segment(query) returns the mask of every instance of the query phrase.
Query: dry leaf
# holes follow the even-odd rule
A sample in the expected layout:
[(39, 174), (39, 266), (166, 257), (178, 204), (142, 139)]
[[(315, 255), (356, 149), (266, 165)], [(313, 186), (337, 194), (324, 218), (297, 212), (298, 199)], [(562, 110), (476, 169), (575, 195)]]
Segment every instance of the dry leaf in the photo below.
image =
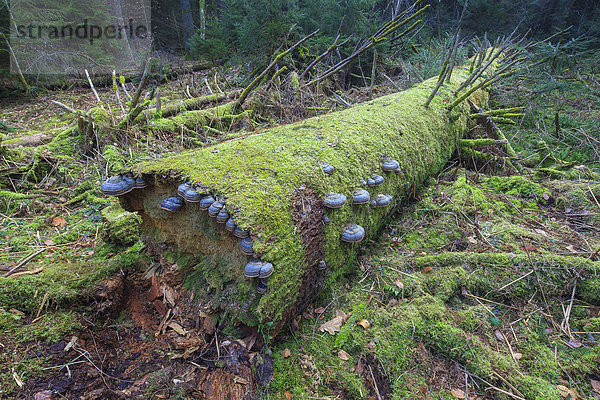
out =
[(284, 393), (286, 400), (292, 400), (292, 393), (288, 390), (287, 389)]
[(23, 312), (19, 310), (12, 308), (7, 311), (9, 312), (20, 317), (25, 317), (26, 314)]
[(52, 219), (51, 225), (55, 227), (63, 227), (67, 225), (67, 221), (62, 217), (58, 216), (53, 218)]
[(170, 287), (166, 285), (163, 289), (164, 298), (165, 300), (172, 308), (175, 307), (177, 296), (176, 292)]
[(331, 320), (324, 323), (318, 329), (322, 332), (327, 332), (332, 335), (333, 335), (341, 330), (341, 326), (342, 326), (344, 322), (344, 318), (339, 316), (336, 316)]
[(536, 227), (535, 231), (542, 236), (547, 237), (547, 233), (543, 230), (541, 229), (537, 229)]
[(285, 348), (282, 353), (282, 355), (285, 359), (286, 358), (290, 357), (291, 353), (292, 352), (288, 349), (290, 348)]
[(343, 350), (341, 350), (338, 352), (338, 356), (341, 360), (345, 361), (348, 361), (350, 358), (349, 354)]
[(472, 244), (477, 244), (477, 240), (472, 236), (468, 236), (467, 239), (468, 242)]
[(569, 347), (574, 348), (578, 348), (582, 346), (582, 343), (576, 340), (571, 340), (573, 341), (567, 341), (566, 343)]
[(25, 275), (29, 275), (36, 274), (40, 272), (44, 269), (44, 266), (41, 267), (34, 270), (29, 270), (16, 273), (15, 273), (9, 276), (13, 277), (16, 277)]
[(600, 381), (594, 380), (592, 378), (591, 383), (591, 385), (595, 393), (600, 393)]
[(54, 244), (54, 242), (52, 240), (48, 239), (44, 241), (44, 244), (47, 246), (53, 246)]
[(404, 288), (404, 284), (398, 279), (396, 279), (395, 282), (396, 286), (400, 289), (403, 290)]
[(495, 329), (494, 333), (496, 337), (500, 342), (505, 343), (505, 339), (503, 334), (500, 331), (496, 330)]
[(423, 274), (427, 274), (427, 273), (431, 272), (432, 268), (433, 267), (428, 266), (423, 269)]
[(460, 399), (464, 399), (465, 397), (465, 392), (460, 389), (452, 389), (451, 392), (452, 395)]
[(513, 355), (514, 359), (518, 361), (519, 360), (522, 358), (522, 354), (517, 352), (513, 353)]
[(559, 391), (561, 396), (564, 398), (574, 400), (576, 400), (581, 397), (578, 394), (575, 390), (562, 385), (558, 385), (556, 386)]
[(578, 253), (576, 249), (575, 249), (573, 245), (570, 245), (565, 248), (568, 250), (572, 253)]
[(357, 322), (357, 324), (362, 326), (365, 329), (369, 329), (370, 327), (370, 322), (368, 320), (364, 319), (361, 320)]

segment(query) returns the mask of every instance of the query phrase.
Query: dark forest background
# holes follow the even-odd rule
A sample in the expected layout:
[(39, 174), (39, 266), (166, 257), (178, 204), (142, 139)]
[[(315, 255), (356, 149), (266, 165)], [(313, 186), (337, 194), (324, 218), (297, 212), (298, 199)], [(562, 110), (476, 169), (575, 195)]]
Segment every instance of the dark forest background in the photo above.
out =
[[(348, 39), (340, 49), (340, 53), (350, 52), (361, 38), (366, 38), (394, 15), (412, 5), (412, 0), (377, 1), (361, 0), (218, 0), (180, 1), (156, 0), (152, 2), (153, 49), (158, 55), (171, 60), (175, 57), (223, 62), (264, 64), (278, 48), (288, 45), (316, 29), (321, 30), (306, 45), (311, 52), (317, 53), (328, 47), (339, 33), (341, 38)], [(597, 0), (470, 0), (462, 22), (463, 37), (488, 32), (490, 40), (499, 35), (505, 35), (516, 29), (520, 33), (529, 32), (529, 39), (540, 39), (564, 31), (555, 37), (554, 43), (573, 43), (578, 51), (598, 47), (600, 35), (600, 8)], [(440, 42), (455, 30), (465, 0), (425, 0), (421, 4), (431, 4), (430, 12), (423, 15), (424, 25), (403, 42), (425, 46), (433, 40)], [(4, 0), (0, 12), (0, 30), (9, 37), (9, 15)], [(4, 41), (0, 39), (0, 65), (6, 75), (9, 58)], [(384, 50), (409, 51), (409, 47), (391, 40), (384, 45)]]

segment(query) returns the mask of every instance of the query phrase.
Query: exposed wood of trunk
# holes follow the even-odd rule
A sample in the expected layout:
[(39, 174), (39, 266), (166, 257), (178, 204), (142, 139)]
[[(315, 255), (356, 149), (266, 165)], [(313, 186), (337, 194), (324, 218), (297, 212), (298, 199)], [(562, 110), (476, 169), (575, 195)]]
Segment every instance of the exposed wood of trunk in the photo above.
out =
[[(132, 172), (145, 175), (154, 184), (145, 189), (132, 191), (122, 198), (123, 207), (140, 212), (143, 219), (144, 239), (150, 248), (165, 251), (212, 311), (226, 312), (229, 320), (255, 325), (271, 322), (274, 329), (281, 328), (290, 317), (304, 308), (322, 288), (353, 269), (359, 246), (340, 241), (340, 235), (348, 224), (360, 224), (366, 231), (365, 242), (374, 239), (386, 216), (390, 215), (402, 199), (412, 194), (429, 176), (439, 173), (451, 156), (463, 134), (468, 130), (469, 104), (463, 103), (453, 110), (462, 114), (449, 116), (446, 107), (453, 97), (451, 91), (468, 77), (468, 66), (456, 70), (427, 108), (422, 106), (436, 83), (437, 76), (409, 90), (382, 97), (342, 111), (271, 129), (259, 134), (227, 141), (214, 146), (140, 164)], [(197, 203), (187, 203), (180, 212), (170, 213), (159, 209), (160, 200), (177, 194), (177, 185), (188, 179), (223, 199), (238, 226), (249, 231), (254, 242), (254, 256), (273, 263), (275, 271), (269, 279), (266, 295), (256, 293), (258, 279), (244, 278), (244, 268), (249, 259), (240, 249), (240, 241), (198, 207)], [(353, 190), (366, 188), (374, 199), (378, 194), (390, 193), (395, 199), (390, 206), (373, 208), (367, 205), (351, 205)], [(323, 198), (331, 192), (345, 194), (348, 204), (334, 210), (323, 209)], [(398, 160), (402, 173), (382, 172), (382, 161), (388, 158)], [(386, 180), (380, 187), (366, 187), (360, 182), (375, 174), (382, 175)], [(483, 107), (487, 101), (487, 93), (478, 90), (469, 99)], [(323, 172), (320, 162), (328, 162), (336, 168), (331, 176)], [(331, 220), (329, 224), (322, 223), (324, 214)]]

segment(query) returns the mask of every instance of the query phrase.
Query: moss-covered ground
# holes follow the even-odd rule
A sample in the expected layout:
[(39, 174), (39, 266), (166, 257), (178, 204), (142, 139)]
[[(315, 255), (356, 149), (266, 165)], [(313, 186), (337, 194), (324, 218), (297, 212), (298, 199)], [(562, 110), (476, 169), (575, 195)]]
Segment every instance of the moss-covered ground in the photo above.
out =
[[(458, 169), (441, 177), (423, 190), (392, 219), (377, 240), (367, 247), (356, 274), (323, 296), (323, 300), (295, 320), (284, 340), (272, 348), (277, 373), (268, 390), (268, 398), (282, 398), (287, 390), (296, 398), (376, 398), (377, 392), (390, 399), (451, 399), (468, 392), (471, 399), (487, 394), (493, 398), (559, 399), (565, 387), (586, 399), (595, 395), (590, 381), (598, 374), (600, 350), (595, 329), (600, 300), (595, 291), (600, 263), (589, 258), (600, 246), (598, 224), (586, 219), (594, 231), (586, 232), (565, 222), (563, 212), (553, 202), (562, 195), (581, 212), (590, 211), (586, 201), (594, 197), (589, 192), (585, 199), (575, 199), (572, 193), (579, 184), (565, 183), (558, 191), (554, 182), (535, 182), (525, 177), (491, 177)], [(338, 309), (349, 315), (333, 335), (319, 328), (336, 315)]]

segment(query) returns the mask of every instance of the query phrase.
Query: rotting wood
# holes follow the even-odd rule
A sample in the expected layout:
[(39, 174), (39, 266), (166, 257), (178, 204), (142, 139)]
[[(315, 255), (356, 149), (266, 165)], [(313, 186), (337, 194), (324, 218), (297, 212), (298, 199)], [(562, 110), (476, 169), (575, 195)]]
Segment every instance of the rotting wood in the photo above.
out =
[[(123, 206), (130, 211), (139, 211), (143, 220), (144, 240), (156, 255), (161, 254), (177, 265), (189, 288), (197, 291), (211, 311), (226, 313), (229, 321), (261, 326), (272, 331), (280, 329), (289, 318), (306, 307), (319, 291), (352, 269), (360, 246), (340, 241), (340, 234), (348, 224), (358, 224), (365, 228), (367, 238), (373, 238), (387, 216), (391, 214), (401, 199), (409, 195), (430, 176), (439, 172), (453, 153), (463, 134), (468, 131), (469, 106), (466, 102), (457, 106), (461, 112), (455, 117), (449, 117), (446, 108), (454, 90), (469, 76), (468, 66), (456, 68), (449, 83), (443, 86), (427, 109), (422, 105), (437, 82), (437, 77), (408, 90), (379, 98), (342, 111), (271, 129), (261, 133), (223, 142), (218, 145), (136, 165), (131, 172), (144, 175), (154, 184), (144, 190), (135, 190), (121, 197)], [(272, 263), (276, 270), (269, 279), (266, 295), (256, 293), (257, 279), (244, 278), (244, 267), (248, 259), (240, 249), (240, 241), (192, 203), (187, 203), (181, 212), (169, 213), (158, 208), (160, 201), (177, 193), (177, 185), (188, 179), (201, 189), (223, 199), (239, 227), (249, 230), (254, 243), (254, 256)], [(373, 199), (378, 194), (389, 193), (395, 198), (391, 206), (371, 208), (367, 205), (347, 205), (335, 210), (323, 210), (322, 199), (330, 192), (342, 193), (351, 200), (353, 190), (364, 187), (360, 182), (375, 174), (383, 175), (385, 180), (381, 186), (367, 187)], [(388, 159), (398, 160), (401, 173), (382, 172), (382, 162)], [(471, 97), (473, 103), (485, 106), (487, 95), (484, 91), (475, 91)], [(326, 175), (321, 168), (321, 161), (335, 166), (334, 175)], [(325, 226), (320, 217), (324, 212), (331, 222)], [(323, 260), (326, 268), (319, 268)]]

